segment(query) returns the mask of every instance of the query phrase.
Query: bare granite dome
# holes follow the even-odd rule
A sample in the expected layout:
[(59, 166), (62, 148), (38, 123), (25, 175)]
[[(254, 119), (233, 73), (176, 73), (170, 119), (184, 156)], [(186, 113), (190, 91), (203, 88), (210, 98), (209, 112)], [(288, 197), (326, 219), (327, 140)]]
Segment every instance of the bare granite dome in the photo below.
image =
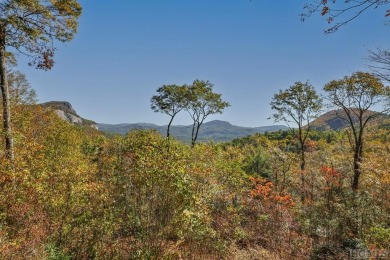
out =
[(93, 128), (98, 129), (98, 128), (97, 124), (93, 121), (85, 119), (79, 116), (70, 103), (65, 101), (49, 101), (51, 102), (42, 103), (41, 105), (48, 108), (53, 109), (60, 118), (72, 124), (77, 125), (84, 125), (89, 126)]

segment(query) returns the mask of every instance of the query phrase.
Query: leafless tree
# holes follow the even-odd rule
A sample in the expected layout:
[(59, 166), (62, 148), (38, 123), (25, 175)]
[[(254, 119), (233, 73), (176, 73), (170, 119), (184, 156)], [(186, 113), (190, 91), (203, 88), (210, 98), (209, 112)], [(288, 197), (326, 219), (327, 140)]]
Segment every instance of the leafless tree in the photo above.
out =
[[(305, 21), (306, 19), (314, 14), (319, 13), (325, 17), (330, 27), (324, 30), (325, 33), (332, 33), (336, 31), (341, 27), (357, 18), (364, 12), (369, 9), (375, 9), (390, 4), (390, 0), (348, 0), (340, 1), (334, 0), (329, 1), (327, 0), (312, 0), (312, 1), (304, 5), (305, 12), (300, 15), (302, 21)], [(387, 10), (384, 15), (386, 17), (390, 15), (390, 10)]]

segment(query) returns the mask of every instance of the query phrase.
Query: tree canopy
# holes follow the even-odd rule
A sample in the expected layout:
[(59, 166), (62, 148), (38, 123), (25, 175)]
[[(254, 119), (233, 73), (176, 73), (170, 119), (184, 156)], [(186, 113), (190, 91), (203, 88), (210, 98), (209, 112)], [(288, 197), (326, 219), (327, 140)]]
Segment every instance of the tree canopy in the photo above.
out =
[(78, 28), (78, 19), (81, 14), (81, 7), (76, 0), (57, 0), (53, 1), (49, 0), (7, 0), (0, 3), (0, 28), (5, 32), (5, 46), (14, 48), (15, 50), (32, 58), (30, 63), (41, 69), (50, 69), (53, 65), (54, 46), (53, 41), (57, 40), (61, 42), (66, 42), (72, 40)]
[(288, 123), (286, 124), (292, 123), (296, 124), (298, 127), (306, 124), (310, 129), (310, 121), (318, 116), (321, 111), (322, 105), (322, 100), (316, 92), (314, 88), (309, 82), (303, 83), (298, 81), (296, 82), (286, 90), (280, 90), (279, 93), (275, 94), (271, 103), (271, 108), (277, 112), (272, 115), (276, 122), (281, 121)]
[(26, 75), (16, 70), (14, 70), (9, 72), (8, 77), (9, 81), (10, 101), (11, 105), (27, 105), (34, 104), (36, 103), (37, 95), (35, 90), (31, 88), (31, 86), (28, 80), (27, 79)]
[(186, 107), (189, 101), (189, 90), (187, 85), (180, 86), (176, 85), (163, 85), (157, 89), (158, 95), (154, 95), (151, 99), (151, 109), (155, 112), (159, 112), (167, 114), (171, 117), (167, 127), (167, 137), (170, 138), (170, 127), (173, 120), (176, 115)]
[(209, 115), (218, 113), (221, 114), (225, 108), (230, 106), (230, 104), (222, 99), (222, 95), (218, 93), (213, 92), (213, 84), (208, 81), (199, 80), (195, 80), (189, 89), (189, 101), (186, 109), (191, 117), (193, 121), (192, 138), (191, 143), (194, 147), (199, 131), (199, 130), (204, 121)]

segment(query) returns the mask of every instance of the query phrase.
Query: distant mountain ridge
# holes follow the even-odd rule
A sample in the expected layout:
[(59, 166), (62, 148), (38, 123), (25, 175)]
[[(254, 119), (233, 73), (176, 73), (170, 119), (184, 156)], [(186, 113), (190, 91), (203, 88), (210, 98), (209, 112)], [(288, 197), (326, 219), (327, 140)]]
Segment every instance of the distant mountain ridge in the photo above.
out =
[[(131, 130), (138, 129), (154, 129), (166, 136), (167, 125), (161, 126), (150, 123), (132, 123), (112, 124), (96, 123), (93, 121), (80, 117), (69, 102), (63, 101), (50, 101), (39, 105), (54, 110), (57, 115), (64, 120), (72, 124), (92, 127), (106, 133), (113, 134), (119, 134), (123, 135)], [(198, 136), (198, 141), (203, 141), (212, 140), (217, 142), (222, 141), (230, 141), (234, 139), (258, 133), (273, 132), (281, 130), (288, 130), (289, 128), (283, 125), (276, 125), (257, 127), (244, 127), (233, 125), (227, 121), (213, 120), (202, 125)], [(314, 130), (322, 131), (325, 130), (341, 130), (349, 127), (348, 122), (339, 117), (346, 114), (341, 110), (331, 110), (321, 115), (311, 123)], [(182, 126), (184, 125), (173, 125), (171, 128), (171, 135), (180, 140), (188, 143), (191, 139), (192, 125)], [(376, 126), (390, 128), (390, 116), (385, 114), (381, 114), (373, 120), (370, 124)], [(368, 111), (368, 115), (372, 115), (375, 111)]]
[[(281, 125), (277, 125), (258, 127), (246, 127), (236, 126), (226, 121), (214, 120), (213, 121), (207, 122), (202, 125), (199, 132), (198, 139), (200, 141), (212, 140), (217, 141), (230, 141), (236, 138), (252, 135), (256, 133), (263, 133), (267, 131), (270, 132), (281, 130), (287, 130), (288, 127)], [(166, 135), (167, 126), (161, 126), (153, 124), (144, 123), (126, 124), (108, 124), (98, 123), (98, 128), (103, 132), (114, 134), (125, 134), (131, 130), (138, 129), (155, 129), (163, 135)], [(178, 126), (173, 125), (171, 128), (171, 135), (180, 140), (189, 142), (191, 139), (192, 125), (183, 126), (177, 125)]]
[[(95, 123), (94, 121), (83, 118), (77, 114), (70, 103), (65, 101), (51, 101), (38, 105), (51, 109), (62, 119), (72, 124), (92, 127), (106, 133), (113, 134), (119, 134), (123, 135), (131, 130), (138, 129), (155, 129), (163, 135), (166, 135), (167, 125), (161, 126), (149, 123), (138, 123), (132, 124), (128, 123), (118, 124), (111, 124)], [(198, 141), (212, 140), (217, 142), (222, 141), (229, 141), (237, 138), (255, 134), (256, 133), (263, 133), (267, 131), (269, 132), (289, 129), (285, 126), (281, 125), (277, 125), (258, 127), (247, 127), (235, 126), (228, 122), (219, 120), (216, 120), (207, 122), (202, 125), (198, 136)], [(171, 126), (171, 135), (180, 140), (188, 143), (191, 139), (192, 125), (184, 126), (180, 125)]]

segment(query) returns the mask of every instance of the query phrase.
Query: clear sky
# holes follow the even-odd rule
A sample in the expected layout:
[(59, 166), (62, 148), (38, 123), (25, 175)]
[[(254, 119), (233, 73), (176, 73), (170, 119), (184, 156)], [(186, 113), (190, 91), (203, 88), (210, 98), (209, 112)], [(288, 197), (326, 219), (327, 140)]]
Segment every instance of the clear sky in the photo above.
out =
[[(65, 45), (57, 43), (56, 64), (50, 72), (39, 71), (27, 66), (24, 58), (20, 58), (19, 69), (26, 74), (33, 88), (37, 91), (40, 102), (55, 100), (69, 101), (81, 116), (102, 123), (125, 123), (145, 122), (166, 125), (169, 119), (166, 115), (154, 113), (150, 108), (150, 99), (158, 87), (164, 84), (178, 84), (191, 83), (195, 79), (209, 80), (214, 84), (215, 91), (232, 104), (224, 113), (209, 118), (229, 121), (233, 124), (244, 126), (260, 126), (273, 124), (273, 120), (266, 120), (272, 113), (269, 104), (274, 93), (291, 85), (296, 81), (309, 81), (320, 91), (326, 82), (365, 69), (367, 50), (378, 47), (389, 48), (390, 26), (385, 26), (385, 10), (369, 10), (356, 20), (330, 36), (322, 33), (327, 26), (325, 19), (318, 15), (304, 22), (300, 21), (299, 14), (303, 12), (303, 5), (308, 1), (264, 0), (102, 0), (80, 0), (83, 10), (78, 33), (73, 41)], [(191, 124), (190, 118), (184, 111), (172, 124)]]

